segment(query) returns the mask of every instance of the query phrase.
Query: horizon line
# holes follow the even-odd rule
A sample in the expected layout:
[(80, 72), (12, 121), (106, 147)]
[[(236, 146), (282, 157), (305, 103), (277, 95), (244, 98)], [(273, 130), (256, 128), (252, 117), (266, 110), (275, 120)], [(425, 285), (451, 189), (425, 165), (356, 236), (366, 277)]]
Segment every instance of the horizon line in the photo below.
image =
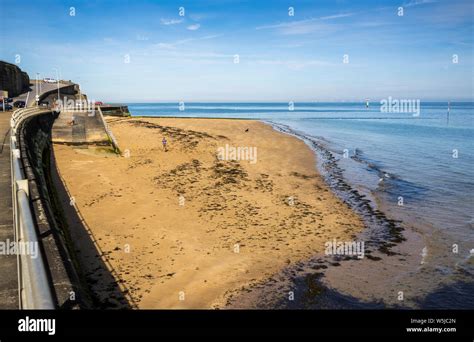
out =
[[(304, 100), (292, 101), (270, 100), (186, 100), (188, 101), (180, 100), (172, 100), (167, 99), (167, 100), (107, 100), (103, 101), (105, 103), (115, 103), (113, 102), (120, 103), (145, 104), (168, 103), (175, 103), (179, 104), (180, 102), (187, 103), (270, 103), (287, 104), (291, 102), (295, 104), (300, 103), (311, 103), (315, 104), (320, 103), (365, 103), (367, 100)], [(474, 103), (474, 99), (414, 99), (396, 98), (392, 98), (395, 100), (418, 100), (422, 103), (449, 103)], [(379, 100), (369, 100), (369, 103), (379, 103), (387, 98), (383, 98)]]

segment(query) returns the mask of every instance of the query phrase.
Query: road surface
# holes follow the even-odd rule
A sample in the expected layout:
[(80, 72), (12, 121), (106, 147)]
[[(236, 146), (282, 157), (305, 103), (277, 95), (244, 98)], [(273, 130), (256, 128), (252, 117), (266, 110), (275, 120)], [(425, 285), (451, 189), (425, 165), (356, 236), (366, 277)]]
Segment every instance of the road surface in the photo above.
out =
[[(31, 91), (20, 95), (14, 99), (14, 101), (21, 100), (26, 102), (27, 97), (28, 99), (27, 106), (31, 106), (35, 105), (36, 94), (42, 95), (55, 90), (57, 91), (58, 85), (57, 83), (46, 83), (40, 80), (36, 86), (36, 80), (31, 80), (32, 84), (30, 87)], [(74, 83), (64, 82), (59, 82), (59, 88), (67, 87), (72, 85)]]

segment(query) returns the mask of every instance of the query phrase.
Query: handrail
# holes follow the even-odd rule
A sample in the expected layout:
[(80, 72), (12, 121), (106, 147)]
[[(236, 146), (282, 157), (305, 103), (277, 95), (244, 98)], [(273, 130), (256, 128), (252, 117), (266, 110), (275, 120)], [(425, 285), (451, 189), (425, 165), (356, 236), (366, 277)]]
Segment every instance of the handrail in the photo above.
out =
[(13, 114), (10, 122), (11, 127), (10, 150), (13, 212), (15, 229), (15, 240), (17, 245), (34, 246), (37, 252), (36, 258), (28, 253), (17, 253), (18, 268), (19, 304), (19, 309), (55, 309), (55, 303), (52, 292), (52, 285), (49, 280), (46, 268), (46, 259), (39, 247), (39, 239), (30, 204), (28, 180), (26, 178), (22, 168), (21, 155), (17, 140), (16, 132), (22, 122), (26, 119), (30, 117), (46, 113), (52, 111), (47, 109), (37, 108), (26, 108), (16, 110)]
[[(22, 279), (24, 280), (22, 291), (20, 295), (23, 309), (55, 309), (54, 302), (44, 262), (41, 256), (34, 258), (30, 256), (23, 259), (24, 262), (21, 263)], [(20, 231), (19, 242), (35, 243), (38, 247), (39, 243), (32, 215), (30, 210), (19, 210), (20, 218)], [(19, 190), (17, 196), (19, 208), (29, 208), (29, 198), (24, 190)]]

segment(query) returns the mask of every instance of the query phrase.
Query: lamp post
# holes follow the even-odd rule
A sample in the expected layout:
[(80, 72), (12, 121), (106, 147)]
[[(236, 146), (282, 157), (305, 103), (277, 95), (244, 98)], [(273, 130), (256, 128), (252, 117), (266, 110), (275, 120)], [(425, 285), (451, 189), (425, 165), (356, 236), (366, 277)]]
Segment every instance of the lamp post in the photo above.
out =
[(56, 71), (57, 85), (57, 100), (60, 101), (60, 93), (59, 78), (59, 72), (57, 68), (54, 68), (52, 69)]
[(36, 73), (36, 89), (35, 94), (36, 92), (35, 96), (36, 106), (40, 105), (39, 104), (39, 73)]

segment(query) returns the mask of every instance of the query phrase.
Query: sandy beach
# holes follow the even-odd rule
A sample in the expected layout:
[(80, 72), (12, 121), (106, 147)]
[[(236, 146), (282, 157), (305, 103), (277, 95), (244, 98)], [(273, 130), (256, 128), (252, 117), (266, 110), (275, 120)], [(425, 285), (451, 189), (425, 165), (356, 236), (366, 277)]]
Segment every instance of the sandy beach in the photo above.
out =
[[(117, 299), (109, 282), (115, 280), (134, 308), (224, 308), (228, 297), (250, 284), (267, 279), (284, 267), (324, 252), (324, 243), (333, 239), (350, 240), (364, 227), (358, 216), (333, 195), (316, 170), (316, 161), (313, 152), (300, 140), (276, 131), (264, 122), (245, 120), (166, 118), (111, 118), (108, 123), (118, 141), (123, 155), (119, 156), (101, 148), (80, 148), (54, 143), (54, 155), (59, 172), (88, 230), (88, 236), (81, 235), (72, 222), (70, 228), (82, 268), (95, 295), (105, 307), (125, 307), (124, 303)], [(252, 147), (256, 152), (253, 160), (220, 160), (218, 152), (227, 147)], [(115, 279), (108, 280), (98, 263), (104, 263)], [(93, 239), (99, 255), (80, 240)], [(167, 152), (162, 145), (162, 138), (167, 139)]]

